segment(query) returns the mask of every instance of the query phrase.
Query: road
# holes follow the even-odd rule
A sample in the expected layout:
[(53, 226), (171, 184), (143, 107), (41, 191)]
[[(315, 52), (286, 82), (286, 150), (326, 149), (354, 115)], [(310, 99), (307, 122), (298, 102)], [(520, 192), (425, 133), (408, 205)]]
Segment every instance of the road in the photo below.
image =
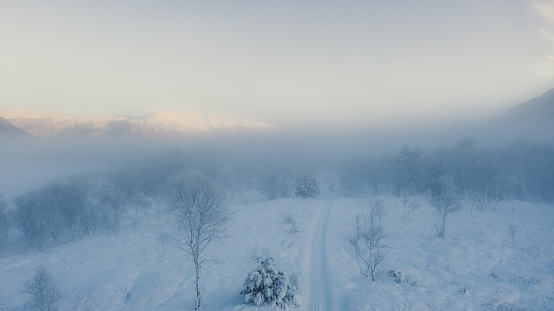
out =
[(332, 201), (327, 201), (321, 208), (317, 222), (313, 234), (310, 252), (309, 287), (308, 310), (315, 311), (323, 311), (332, 310), (332, 299), (329, 280), (328, 281), (329, 269), (327, 265), (326, 247), (325, 246), (327, 240), (326, 233), (329, 220), (329, 216), (332, 205)]

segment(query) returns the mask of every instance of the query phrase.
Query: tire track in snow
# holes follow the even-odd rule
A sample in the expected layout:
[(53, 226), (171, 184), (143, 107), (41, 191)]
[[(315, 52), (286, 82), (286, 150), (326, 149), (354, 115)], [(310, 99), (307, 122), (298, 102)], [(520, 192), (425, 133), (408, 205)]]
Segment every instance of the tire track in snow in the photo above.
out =
[(310, 250), (309, 288), (308, 310), (321, 311), (332, 310), (330, 286), (328, 280), (328, 271), (326, 261), (326, 251), (325, 247), (326, 237), (326, 230), (332, 203), (329, 201), (322, 206), (312, 238), (312, 242)]

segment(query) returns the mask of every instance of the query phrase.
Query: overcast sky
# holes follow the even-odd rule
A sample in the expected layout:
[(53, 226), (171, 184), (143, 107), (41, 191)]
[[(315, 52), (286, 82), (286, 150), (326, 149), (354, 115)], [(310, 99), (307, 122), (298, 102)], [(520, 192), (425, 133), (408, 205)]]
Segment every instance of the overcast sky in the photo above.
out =
[(158, 110), (235, 116), (268, 122), (280, 128), (295, 127), (360, 128), (445, 119), (449, 120), (492, 116), (554, 87), (554, 1), (494, 0), (432, 1), (99, 1), (14, 1), (0, 1), (0, 109), (17, 108), (70, 113), (144, 115)]

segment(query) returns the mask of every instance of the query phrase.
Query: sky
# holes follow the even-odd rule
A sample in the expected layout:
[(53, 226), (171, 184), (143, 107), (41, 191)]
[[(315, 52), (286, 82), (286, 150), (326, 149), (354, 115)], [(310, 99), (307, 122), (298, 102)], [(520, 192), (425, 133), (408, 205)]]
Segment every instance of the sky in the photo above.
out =
[(271, 123), (279, 128), (358, 129), (493, 117), (520, 103), (554, 88), (554, 1), (492, 0), (441, 1), (437, 0), (411, 1), (149, 1), (7, 1), (0, 2), (0, 109), (22, 109), (83, 114), (145, 115), (159, 110), (210, 115), (227, 115)]

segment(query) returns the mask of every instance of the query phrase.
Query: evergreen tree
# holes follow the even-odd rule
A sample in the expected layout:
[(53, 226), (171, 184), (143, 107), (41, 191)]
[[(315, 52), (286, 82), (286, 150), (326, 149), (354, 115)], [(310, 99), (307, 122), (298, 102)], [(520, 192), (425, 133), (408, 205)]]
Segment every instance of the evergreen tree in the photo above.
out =
[(275, 269), (272, 265), (273, 260), (271, 257), (264, 260), (258, 257), (258, 267), (253, 271), (249, 273), (244, 283), (244, 287), (240, 294), (245, 295), (245, 302), (249, 303), (253, 303), (259, 306), (264, 303), (270, 304), (274, 304), (281, 308), (285, 309), (289, 306), (298, 306), (296, 299), (296, 288), (290, 284), (284, 273)]
[(309, 173), (305, 172), (299, 176), (296, 182), (295, 193), (297, 197), (304, 199), (309, 198), (313, 198), (317, 197), (320, 193), (319, 185), (315, 177)]

